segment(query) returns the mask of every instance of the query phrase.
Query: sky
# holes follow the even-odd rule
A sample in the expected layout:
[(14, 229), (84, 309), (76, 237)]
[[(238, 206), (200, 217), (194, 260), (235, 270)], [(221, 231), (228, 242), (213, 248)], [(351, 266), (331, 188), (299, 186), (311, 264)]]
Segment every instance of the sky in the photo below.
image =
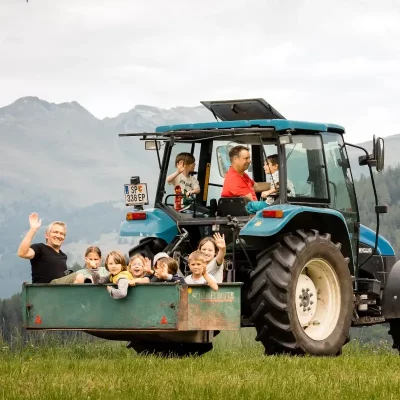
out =
[(177, 106), (197, 106), (201, 100), (212, 100), (262, 97), (289, 119), (337, 123), (345, 127), (350, 141), (368, 141), (373, 135), (384, 136), (400, 133), (397, 115), (400, 108), (400, 3), (395, 0), (339, 0), (333, 1), (309, 0), (205, 0), (199, 1), (177, 0), (28, 0), (0, 0), (0, 108), (23, 96), (35, 96), (51, 102), (77, 101), (98, 118), (112, 117), (129, 110), (139, 103), (166, 108)]

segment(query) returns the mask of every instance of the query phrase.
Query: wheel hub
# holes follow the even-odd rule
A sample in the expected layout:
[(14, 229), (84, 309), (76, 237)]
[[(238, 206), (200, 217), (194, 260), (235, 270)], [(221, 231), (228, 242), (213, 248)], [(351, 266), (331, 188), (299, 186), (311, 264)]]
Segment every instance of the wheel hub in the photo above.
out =
[(302, 326), (308, 325), (312, 319), (315, 314), (317, 303), (313, 300), (317, 298), (316, 297), (317, 290), (312, 280), (305, 274), (301, 274), (298, 279), (296, 290), (297, 301), (296, 306), (297, 314), (300, 322)]
[(335, 327), (339, 316), (341, 304), (340, 287), (337, 276), (331, 265), (324, 260), (320, 259), (311, 259), (304, 267), (298, 278), (296, 289), (296, 309), (298, 320), (304, 331), (311, 339), (318, 340), (324, 340), (329, 336)]

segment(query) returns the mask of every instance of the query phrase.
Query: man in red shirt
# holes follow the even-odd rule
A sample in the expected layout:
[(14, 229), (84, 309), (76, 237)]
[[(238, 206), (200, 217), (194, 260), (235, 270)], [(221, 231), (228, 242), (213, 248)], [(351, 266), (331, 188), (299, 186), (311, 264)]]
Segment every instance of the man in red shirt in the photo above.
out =
[(247, 147), (239, 145), (232, 148), (229, 152), (229, 156), (231, 163), (231, 165), (225, 177), (224, 183), (221, 195), (223, 197), (244, 197), (251, 201), (257, 201), (256, 192), (268, 191), (271, 184), (263, 182), (259, 183), (253, 181), (245, 171), (249, 168), (251, 161), (250, 153)]

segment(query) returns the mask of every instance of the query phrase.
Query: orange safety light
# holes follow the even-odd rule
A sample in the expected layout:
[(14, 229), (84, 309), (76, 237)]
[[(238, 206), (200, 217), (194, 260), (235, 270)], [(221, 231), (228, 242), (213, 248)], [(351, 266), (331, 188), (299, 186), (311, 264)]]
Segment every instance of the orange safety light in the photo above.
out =
[(126, 219), (127, 221), (136, 220), (145, 220), (146, 218), (146, 213), (144, 212), (128, 212), (126, 215)]
[(284, 214), (282, 210), (270, 210), (266, 209), (262, 211), (262, 217), (265, 218), (283, 218)]

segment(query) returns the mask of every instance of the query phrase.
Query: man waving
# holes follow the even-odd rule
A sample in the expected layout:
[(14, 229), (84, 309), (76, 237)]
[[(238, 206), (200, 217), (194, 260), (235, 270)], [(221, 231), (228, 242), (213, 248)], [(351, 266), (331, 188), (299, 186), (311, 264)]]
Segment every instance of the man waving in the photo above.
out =
[(47, 228), (45, 234), (46, 243), (41, 243), (31, 244), (36, 233), (42, 225), (37, 213), (33, 213), (29, 215), (30, 228), (23, 239), (18, 249), (17, 255), (22, 258), (29, 259), (31, 264), (32, 272), (32, 283), (48, 283), (54, 279), (64, 276), (67, 269), (67, 255), (60, 250), (61, 246), (64, 241), (66, 234), (66, 223), (59, 221), (52, 222)]

